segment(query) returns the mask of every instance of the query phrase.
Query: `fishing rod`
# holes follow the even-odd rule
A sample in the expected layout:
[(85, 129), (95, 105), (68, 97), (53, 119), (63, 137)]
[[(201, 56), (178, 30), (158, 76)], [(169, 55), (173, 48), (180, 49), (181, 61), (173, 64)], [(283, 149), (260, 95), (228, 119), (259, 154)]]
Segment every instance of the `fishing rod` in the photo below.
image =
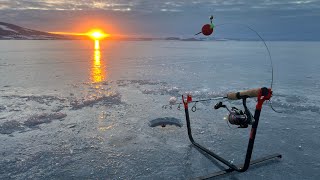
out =
[[(198, 102), (214, 101), (217, 100), (224, 100), (228, 98), (226, 97), (222, 97), (224, 96), (219, 97), (204, 99), (196, 100), (192, 100), (192, 98), (191, 94), (188, 94), (187, 97), (189, 103), (194, 103), (194, 105), (193, 105), (191, 110), (194, 112), (196, 112), (197, 108), (196, 106)], [(172, 106), (177, 105), (178, 105), (177, 109), (180, 110), (181, 110), (181, 105), (183, 105), (183, 102), (177, 103), (177, 98), (175, 97), (171, 97), (169, 100), (169, 105), (163, 105), (162, 108), (164, 109), (168, 109), (166, 108), (172, 109)]]
[[(215, 27), (221, 26), (232, 25), (239, 25), (244, 27), (248, 29), (256, 35), (260, 40), (263, 44), (268, 54), (268, 58), (270, 63), (271, 71), (271, 79), (270, 86), (271, 90), (273, 88), (274, 78), (274, 69), (272, 56), (268, 46), (265, 40), (264, 39), (258, 32), (248, 25), (240, 23), (227, 23), (219, 24), (215, 25), (213, 22), (214, 17), (211, 14), (210, 19), (210, 24), (207, 24), (203, 25), (202, 30), (194, 35), (197, 35), (202, 34), (206, 36), (210, 36), (213, 32)], [(273, 107), (272, 102), (271, 100), (268, 100), (268, 103), (270, 107), (274, 112), (278, 113), (282, 113), (282, 112), (277, 110)]]
[[(198, 177), (195, 179), (206, 179), (215, 177), (230, 173), (235, 171), (238, 172), (244, 172), (248, 170), (250, 165), (252, 165), (276, 158), (282, 158), (282, 154), (274, 154), (254, 160), (251, 160), (253, 149), (262, 108), (265, 101), (270, 101), (273, 93), (272, 89), (273, 85), (273, 66), (272, 61), (271, 54), (268, 47), (264, 40), (259, 34), (258, 32), (246, 25), (244, 25), (251, 30), (255, 32), (258, 37), (262, 40), (268, 52), (272, 70), (271, 83), (270, 88), (264, 87), (242, 91), (236, 92), (232, 92), (228, 93), (224, 96), (214, 98), (195, 100), (193, 100), (191, 94), (187, 94), (186, 96), (182, 95), (182, 102), (177, 103), (177, 98), (171, 97), (169, 101), (170, 104), (162, 107), (164, 108), (168, 108), (168, 106), (171, 110), (173, 105), (178, 105), (178, 109), (180, 110), (180, 105), (184, 106), (187, 129), (189, 139), (194, 146), (200, 151), (205, 153), (210, 156), (229, 167), (225, 169), (211, 174), (203, 176)], [(227, 121), (232, 125), (238, 126), (238, 128), (247, 128), (251, 125), (251, 130), (249, 136), (248, 144), (245, 157), (244, 163), (240, 165), (236, 165), (232, 163), (210, 150), (196, 142), (195, 141), (192, 135), (192, 131), (191, 126), (189, 112), (189, 104), (194, 103), (191, 109), (194, 113), (196, 110), (196, 103), (200, 102), (211, 101), (216, 101), (219, 100), (214, 107), (215, 110), (222, 108), (226, 109), (228, 112)], [(201, 32), (194, 35), (202, 34), (208, 36), (212, 34), (216, 26), (213, 23), (213, 15), (210, 18), (210, 24), (205, 24), (202, 28)], [(244, 110), (234, 107), (228, 108), (222, 101), (227, 100), (233, 101), (238, 100), (242, 100), (242, 105)], [(251, 112), (247, 106), (247, 98), (256, 98), (257, 101), (254, 114), (253, 116)]]

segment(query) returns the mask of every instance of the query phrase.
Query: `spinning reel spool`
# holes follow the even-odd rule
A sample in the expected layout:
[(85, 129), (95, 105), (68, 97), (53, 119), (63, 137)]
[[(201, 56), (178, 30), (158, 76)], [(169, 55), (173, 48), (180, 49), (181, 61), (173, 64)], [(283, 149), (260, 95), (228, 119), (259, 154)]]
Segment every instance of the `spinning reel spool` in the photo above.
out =
[(254, 119), (251, 113), (247, 107), (245, 105), (245, 111), (243, 112), (242, 110), (235, 107), (232, 107), (231, 110), (225, 105), (221, 102), (218, 102), (214, 107), (214, 109), (225, 108), (227, 109), (229, 113), (226, 119), (230, 124), (234, 125), (238, 125), (240, 129), (241, 128), (246, 128), (249, 126), (247, 125), (251, 125), (254, 123)]

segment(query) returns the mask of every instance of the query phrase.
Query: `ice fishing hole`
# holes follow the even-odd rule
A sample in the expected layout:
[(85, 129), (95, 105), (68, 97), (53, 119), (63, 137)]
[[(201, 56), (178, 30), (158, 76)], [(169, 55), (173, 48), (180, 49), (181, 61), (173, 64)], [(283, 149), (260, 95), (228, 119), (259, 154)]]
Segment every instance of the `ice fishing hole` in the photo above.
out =
[(162, 127), (166, 127), (168, 125), (174, 125), (178, 127), (182, 127), (183, 125), (180, 119), (179, 119), (172, 117), (165, 117), (163, 118), (157, 118), (149, 121), (149, 126), (151, 127), (155, 127), (159, 126)]

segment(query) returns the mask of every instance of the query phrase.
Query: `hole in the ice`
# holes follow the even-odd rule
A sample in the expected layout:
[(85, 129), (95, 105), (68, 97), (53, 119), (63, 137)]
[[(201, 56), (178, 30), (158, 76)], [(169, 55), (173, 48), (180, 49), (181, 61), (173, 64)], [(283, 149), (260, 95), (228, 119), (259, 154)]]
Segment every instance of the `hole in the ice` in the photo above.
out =
[(180, 119), (179, 119), (172, 117), (163, 117), (165, 118), (160, 118), (154, 119), (149, 121), (149, 126), (152, 127), (160, 126), (161, 127), (166, 127), (168, 125), (174, 125), (178, 127), (182, 127), (183, 125)]

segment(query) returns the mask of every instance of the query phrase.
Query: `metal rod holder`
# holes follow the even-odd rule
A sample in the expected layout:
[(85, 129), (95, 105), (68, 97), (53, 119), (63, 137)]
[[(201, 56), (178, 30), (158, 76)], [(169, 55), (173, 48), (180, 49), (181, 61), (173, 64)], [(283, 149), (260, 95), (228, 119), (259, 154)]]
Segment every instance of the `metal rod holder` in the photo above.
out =
[[(188, 102), (184, 102), (184, 104), (186, 120), (188, 135), (189, 139), (193, 145), (197, 147), (199, 151), (200, 150), (206, 153), (217, 160), (229, 167), (229, 168), (223, 170), (218, 172), (197, 178), (198, 179), (205, 179), (222, 175), (235, 171), (240, 172), (244, 172), (248, 170), (249, 166), (255, 164), (276, 158), (282, 158), (282, 154), (275, 154), (271, 155), (251, 161), (251, 157), (253, 150), (255, 139), (259, 121), (261, 110), (261, 109), (256, 108), (254, 116), (255, 121), (252, 125), (246, 154), (244, 164), (240, 165), (235, 165), (231, 163), (227, 160), (194, 141), (192, 134), (190, 120), (189, 113)], [(243, 99), (244, 104), (245, 103), (245, 99)]]

